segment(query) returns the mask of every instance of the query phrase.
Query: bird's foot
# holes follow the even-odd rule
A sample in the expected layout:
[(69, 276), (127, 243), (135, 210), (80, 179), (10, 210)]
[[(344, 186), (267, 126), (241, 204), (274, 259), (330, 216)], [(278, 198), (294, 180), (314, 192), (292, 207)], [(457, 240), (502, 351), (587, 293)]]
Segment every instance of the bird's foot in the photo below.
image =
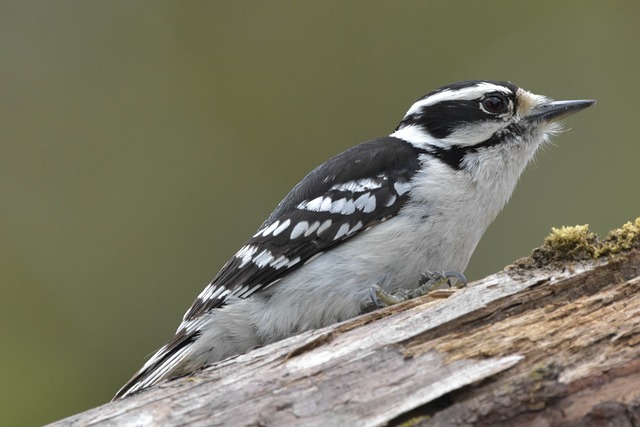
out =
[(455, 271), (434, 272), (428, 271), (419, 276), (418, 287), (412, 289), (398, 288), (388, 293), (377, 285), (372, 286), (370, 290), (370, 296), (373, 303), (374, 307), (381, 308), (392, 305), (424, 295), (433, 290), (439, 288), (446, 283), (450, 289), (452, 285), (450, 279), (457, 279), (458, 283), (456, 287), (465, 287), (467, 284), (467, 279), (462, 273)]

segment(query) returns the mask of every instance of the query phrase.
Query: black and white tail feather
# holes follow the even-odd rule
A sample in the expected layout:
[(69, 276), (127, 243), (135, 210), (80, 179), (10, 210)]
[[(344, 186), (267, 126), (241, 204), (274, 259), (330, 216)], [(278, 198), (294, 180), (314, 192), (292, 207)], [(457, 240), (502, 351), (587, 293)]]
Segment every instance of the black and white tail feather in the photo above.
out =
[(555, 129), (554, 120), (591, 105), (593, 101), (554, 102), (505, 82), (471, 81), (445, 86), (417, 100), (391, 135), (357, 145), (327, 161), (307, 175), (281, 202), (259, 229), (225, 265), (187, 311), (174, 337), (155, 353), (118, 392), (115, 398), (127, 396), (169, 378), (187, 374), (222, 359), (309, 329), (320, 327), (358, 315), (369, 301), (369, 291), (374, 284), (385, 290), (417, 287), (419, 274), (426, 270), (464, 270), (481, 235), (507, 201), (521, 172), (540, 144)]

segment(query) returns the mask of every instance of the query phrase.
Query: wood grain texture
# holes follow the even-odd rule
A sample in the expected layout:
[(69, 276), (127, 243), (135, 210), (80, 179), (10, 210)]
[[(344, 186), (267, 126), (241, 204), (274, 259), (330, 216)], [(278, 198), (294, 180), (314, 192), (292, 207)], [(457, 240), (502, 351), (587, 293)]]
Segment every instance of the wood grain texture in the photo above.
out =
[(604, 260), (570, 264), (561, 269), (507, 270), (470, 285), (445, 299), (427, 296), (380, 310), (334, 326), (306, 333), (219, 363), (195, 375), (167, 382), (140, 394), (102, 406), (51, 424), (57, 426), (155, 425), (174, 426), (182, 425), (349, 426), (407, 425), (466, 426), (640, 425), (640, 252), (631, 252)]

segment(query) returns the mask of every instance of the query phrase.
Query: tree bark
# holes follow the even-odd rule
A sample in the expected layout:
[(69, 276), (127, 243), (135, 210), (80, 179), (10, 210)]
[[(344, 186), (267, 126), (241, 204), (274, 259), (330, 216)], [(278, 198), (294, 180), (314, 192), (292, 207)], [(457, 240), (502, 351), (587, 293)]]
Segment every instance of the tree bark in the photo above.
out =
[(434, 298), (435, 293), (383, 309), (326, 328), (305, 333), (219, 363), (197, 374), (164, 383), (137, 395), (98, 407), (58, 422), (54, 426), (118, 425), (341, 426), (418, 425), (441, 426), (640, 426), (640, 252), (636, 250), (594, 261), (566, 262), (559, 268), (524, 269), (513, 267), (453, 292), (449, 298)]

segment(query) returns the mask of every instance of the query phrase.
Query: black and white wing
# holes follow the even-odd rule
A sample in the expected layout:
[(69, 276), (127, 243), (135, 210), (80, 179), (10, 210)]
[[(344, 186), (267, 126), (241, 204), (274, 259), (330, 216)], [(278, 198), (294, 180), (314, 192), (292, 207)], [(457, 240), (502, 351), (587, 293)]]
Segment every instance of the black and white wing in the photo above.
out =
[(422, 151), (402, 140), (390, 136), (357, 145), (329, 160), (311, 172), (287, 195), (256, 233), (222, 268), (211, 283), (201, 293), (186, 314), (175, 336), (150, 359), (143, 367), (118, 393), (118, 397), (153, 384), (181, 360), (187, 347), (199, 334), (196, 324), (202, 315), (224, 305), (229, 298), (246, 298), (276, 284), (283, 277), (303, 265), (312, 258), (369, 228), (396, 215), (407, 200), (411, 179), (419, 168), (419, 155)]
[(327, 161), (309, 174), (287, 195), (256, 233), (225, 265), (197, 299), (184, 317), (185, 323), (224, 304), (228, 297), (246, 298), (255, 293), (276, 284), (278, 280), (314, 257), (380, 222), (395, 216), (408, 198), (409, 182), (419, 166), (418, 155), (420, 151), (403, 141), (390, 137), (386, 137), (360, 144)]

